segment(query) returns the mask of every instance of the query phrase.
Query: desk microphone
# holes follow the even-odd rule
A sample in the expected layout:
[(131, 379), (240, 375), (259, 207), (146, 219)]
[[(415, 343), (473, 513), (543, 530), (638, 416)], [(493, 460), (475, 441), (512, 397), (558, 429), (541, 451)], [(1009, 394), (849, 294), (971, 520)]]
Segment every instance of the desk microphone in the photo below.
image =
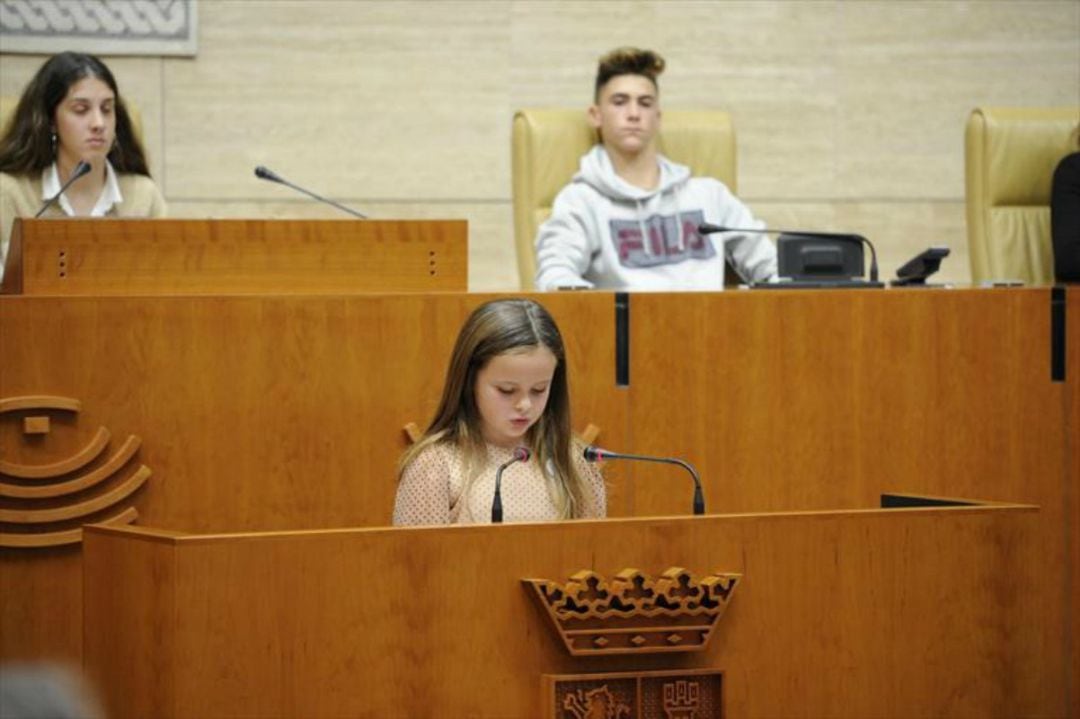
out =
[(706, 223), (700, 223), (697, 228), (698, 232), (703, 235), (726, 232), (778, 234), (787, 234), (824, 239), (830, 239), (851, 242), (858, 242), (866, 245), (871, 251), (871, 260), (869, 278), (871, 282), (878, 282), (878, 268), (875, 248), (871, 242), (864, 236), (852, 233), (839, 233), (793, 230), (760, 229), (752, 228), (733, 228)]
[(671, 464), (681, 466), (691, 474), (695, 487), (693, 501), (693, 514), (702, 515), (705, 511), (705, 505), (699, 477), (695, 469), (688, 463), (682, 460), (674, 458), (666, 458), (620, 453), (610, 451), (593, 446), (587, 446), (584, 450), (584, 458), (591, 463), (611, 459), (621, 459)]
[(326, 198), (286, 180), (264, 166), (257, 166), (254, 171), (255, 176), (261, 179), (284, 185), (292, 189), (307, 195), (319, 201), (335, 207), (349, 214), (361, 219), (368, 219), (366, 215), (343, 205), (333, 200)]
[(69, 178), (55, 195), (48, 199), (38, 212), (35, 214), (34, 219), (38, 218), (53, 204), (57, 201), (66, 190), (77, 180), (91, 171), (91, 164), (82, 159), (73, 169)]
[(501, 498), (501, 478), (505, 469), (511, 465), (519, 461), (524, 462), (529, 460), (531, 452), (527, 447), (519, 446), (514, 449), (512, 458), (498, 467), (495, 480), (495, 488), (492, 509), (492, 524), (502, 523), (503, 517), (503, 512)]

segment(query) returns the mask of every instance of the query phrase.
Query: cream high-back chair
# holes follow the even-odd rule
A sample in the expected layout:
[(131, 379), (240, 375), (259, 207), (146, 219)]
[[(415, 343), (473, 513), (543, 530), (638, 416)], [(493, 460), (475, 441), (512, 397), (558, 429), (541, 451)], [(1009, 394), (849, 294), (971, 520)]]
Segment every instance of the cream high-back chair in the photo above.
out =
[(0, 132), (5, 131), (10, 120), (18, 103), (19, 98), (15, 96), (4, 96), (0, 95)]
[[(596, 133), (589, 123), (585, 109), (525, 109), (515, 113), (512, 136), (512, 159), (514, 226), (521, 290), (534, 289), (535, 265), (534, 241), (539, 227), (550, 214), (555, 196), (577, 171), (580, 159), (597, 141)], [(709, 110), (693, 111), (663, 110), (660, 151), (674, 161), (689, 166), (693, 175), (714, 177), (722, 181), (734, 192), (736, 188), (736, 156), (735, 133), (728, 112)]]
[(1076, 132), (1080, 118), (1080, 107), (1059, 108), (978, 108), (973, 111), (967, 123), (965, 137), (966, 217), (972, 280), (976, 283), (986, 280), (1017, 279), (1029, 284), (1046, 284), (1054, 281), (1049, 207), (1053, 172), (1060, 159), (1076, 149)]

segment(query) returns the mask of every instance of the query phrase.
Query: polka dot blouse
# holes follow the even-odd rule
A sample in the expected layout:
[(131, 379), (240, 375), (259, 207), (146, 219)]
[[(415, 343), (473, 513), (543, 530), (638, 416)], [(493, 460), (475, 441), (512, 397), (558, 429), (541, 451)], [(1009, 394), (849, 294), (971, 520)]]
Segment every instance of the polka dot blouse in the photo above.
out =
[[(500, 465), (511, 459), (514, 449), (488, 445), (486, 464), (471, 486), (468, 497), (462, 497), (464, 478), (462, 452), (452, 443), (438, 443), (428, 447), (415, 457), (405, 469), (398, 487), (393, 517), (393, 525), (417, 525), (490, 523), (496, 471)], [(558, 520), (560, 514), (547, 489), (547, 482), (537, 460), (512, 464), (502, 473), (501, 492), (504, 522), (529, 522)], [(575, 465), (584, 482), (584, 505), (583, 518), (601, 518), (606, 516), (606, 493), (603, 478), (597, 466), (586, 462), (577, 449), (573, 453)]]

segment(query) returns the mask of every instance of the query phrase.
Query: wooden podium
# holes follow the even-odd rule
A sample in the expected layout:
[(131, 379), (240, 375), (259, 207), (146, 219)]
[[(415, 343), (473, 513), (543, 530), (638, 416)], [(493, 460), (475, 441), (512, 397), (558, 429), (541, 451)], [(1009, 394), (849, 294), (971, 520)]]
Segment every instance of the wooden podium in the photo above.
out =
[[(854, 517), (888, 491), (997, 500), (1039, 507), (1030, 584), (1016, 583), (1006, 571), (986, 571), (973, 600), (1007, 585), (1019, 602), (1036, 601), (1040, 611), (1006, 631), (995, 628), (974, 637), (993, 677), (1002, 645), (1030, 656), (1030, 665), (1009, 676), (1001, 692), (1032, 710), (1001, 713), (1080, 717), (1074, 674), (1079, 663), (1080, 499), (1080, 292), (1066, 290), (1067, 313), (1048, 287), (992, 290), (782, 291), (616, 295), (600, 292), (536, 294), (558, 321), (567, 345), (575, 428), (598, 425), (602, 447), (688, 459), (701, 473), (709, 511), (736, 514), (842, 510)], [(0, 496), (0, 534), (75, 531), (131, 507), (140, 526), (183, 531), (193, 547), (207, 535), (371, 528), (389, 523), (395, 487), (395, 463), (406, 443), (401, 427), (431, 417), (457, 330), (471, 309), (491, 296), (456, 293), (353, 293), (344, 295), (0, 296), (0, 401), (45, 394), (77, 401), (79, 409), (0, 410), (0, 495), (12, 485), (22, 496)], [(57, 547), (0, 547), (0, 659), (83, 659), (83, 645), (105, 628), (84, 626), (83, 552), (80, 543)], [(682, 516), (690, 507), (690, 483), (676, 470), (611, 463), (606, 469), (611, 517)], [(33, 500), (26, 492), (59, 491), (107, 465), (72, 465), (96, 447), (103, 463), (133, 447), (133, 436), (142, 441), (125, 466), (99, 487), (107, 499), (143, 464), (153, 473), (136, 491), (98, 514), (70, 518), (71, 511), (99, 497), (93, 490)], [(560, 580), (579, 569), (660, 571), (682, 559), (629, 553), (514, 572), (514, 582), (529, 576)], [(822, 638), (834, 651), (791, 682), (816, 682), (818, 671), (844, 672), (853, 661), (841, 643), (853, 625)], [(747, 576), (724, 622), (733, 622), (754, 581), (755, 567), (724, 559), (707, 566), (690, 554), (685, 566), (695, 572), (738, 571)], [(875, 575), (870, 557), (865, 565), (883, 598), (908, 589), (899, 575)], [(1011, 539), (989, 532), (964, 539), (982, 557), (994, 542), (1010, 552)], [(642, 538), (611, 535), (628, 548), (678, 530), (652, 524)], [(971, 648), (968, 639), (939, 625), (941, 644)], [(807, 612), (834, 611), (820, 594), (803, 595)], [(617, 312), (629, 304), (628, 335), (621, 338)], [(474, 529), (495, 548), (507, 534)], [(436, 535), (444, 530), (401, 530), (406, 537)], [(1055, 329), (1056, 306), (1067, 318), (1063, 335)], [(627, 360), (628, 382), (620, 385), (619, 356)], [(554, 672), (578, 672), (583, 665), (570, 663)], [(97, 441), (103, 427), (113, 436), (105, 445)], [(933, 660), (944, 678), (950, 663)], [(1063, 354), (1065, 377), (1053, 375)], [(987, 713), (945, 709), (940, 715)], [(960, 690), (956, 707), (970, 707)], [(950, 603), (949, 615), (969, 611)]]
[[(1035, 621), (1039, 601), (1030, 591), (1039, 511), (1018, 505), (981, 506), (588, 521), (540, 525), (365, 529), (204, 535), (139, 528), (87, 527), (85, 545), (85, 670), (104, 696), (108, 716), (169, 719), (231, 717), (585, 717), (803, 717), (1021, 716), (1040, 712), (1038, 648), (1021, 629)], [(538, 577), (560, 583), (583, 568), (610, 577), (626, 567), (654, 575), (673, 565), (698, 573), (737, 572), (743, 578), (703, 652), (570, 656), (521, 580)], [(694, 684), (704, 669), (723, 679), (709, 691), (689, 692), (680, 712), (641, 712), (628, 692), (613, 700), (627, 712), (588, 713), (588, 690), (612, 689), (628, 676)], [(556, 678), (571, 687), (551, 695)]]
[(2, 293), (33, 295), (137, 295), (271, 293), (342, 294), (361, 292), (399, 292), (468, 291), (467, 223), (463, 220), (288, 220), (16, 219), (5, 267)]

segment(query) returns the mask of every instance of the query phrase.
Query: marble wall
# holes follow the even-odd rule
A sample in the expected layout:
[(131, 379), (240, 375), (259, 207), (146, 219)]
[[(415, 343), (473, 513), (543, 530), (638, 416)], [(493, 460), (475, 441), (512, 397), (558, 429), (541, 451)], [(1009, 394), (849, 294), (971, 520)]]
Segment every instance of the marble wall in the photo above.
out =
[[(878, 244), (883, 277), (928, 244), (951, 246), (940, 277), (961, 283), (969, 280), (963, 206), (963, 129), (972, 107), (999, 105), (1080, 105), (1080, 2), (1073, 0), (992, 1), (781, 0), (644, 2), (264, 0), (200, 0), (198, 51), (196, 58), (107, 58), (124, 92), (141, 109), (153, 173), (163, 188), (174, 217), (339, 217), (338, 211), (253, 177), (253, 167), (262, 163), (295, 182), (381, 218), (467, 218), (470, 224), (470, 287), (477, 291), (517, 289), (510, 192), (510, 126), (514, 109), (529, 106), (585, 107), (590, 101), (596, 57), (618, 44), (652, 47), (669, 60), (661, 87), (665, 107), (717, 107), (733, 112), (739, 144), (739, 195), (771, 226), (860, 231)], [(44, 58), (3, 53), (0, 39), (0, 95), (17, 95)]]

